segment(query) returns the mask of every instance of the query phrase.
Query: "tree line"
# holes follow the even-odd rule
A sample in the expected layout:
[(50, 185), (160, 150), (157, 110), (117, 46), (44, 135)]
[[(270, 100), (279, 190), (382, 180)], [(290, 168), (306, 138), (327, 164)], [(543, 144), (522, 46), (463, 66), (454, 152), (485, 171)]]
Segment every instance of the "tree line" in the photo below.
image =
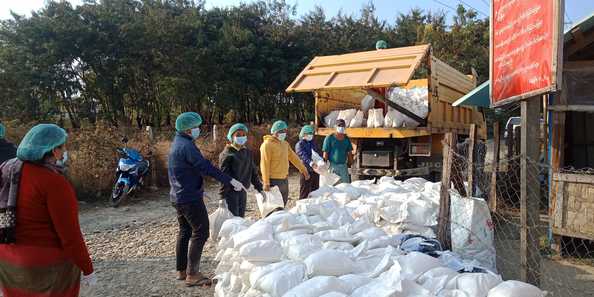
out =
[(380, 20), (372, 3), (363, 6), (357, 16), (340, 13), (334, 17), (328, 17), (320, 6), (302, 16), (296, 16), (296, 8), (282, 0), (264, 0), (223, 8), (206, 8), (203, 0), (87, 0), (75, 8), (66, 1), (48, 1), (44, 7), (28, 16), (13, 15), (0, 23), (0, 98), (3, 102), (0, 117), (29, 121), (52, 120), (75, 127), (104, 120), (114, 125), (134, 125), (171, 126), (178, 112), (190, 110), (199, 111), (211, 123), (238, 121), (258, 123), (278, 118), (301, 122), (313, 119), (313, 100), (310, 94), (286, 94), (284, 90), (301, 70), (313, 57), (374, 49), (375, 41), (383, 39), (392, 47), (431, 43), (436, 56), (463, 72), (468, 73), (475, 68), (481, 81), (488, 78), (489, 20), (479, 18), (476, 12), (459, 5), (450, 23), (443, 11), (426, 11), (414, 9), (406, 13), (393, 12), (395, 18), (389, 22)]

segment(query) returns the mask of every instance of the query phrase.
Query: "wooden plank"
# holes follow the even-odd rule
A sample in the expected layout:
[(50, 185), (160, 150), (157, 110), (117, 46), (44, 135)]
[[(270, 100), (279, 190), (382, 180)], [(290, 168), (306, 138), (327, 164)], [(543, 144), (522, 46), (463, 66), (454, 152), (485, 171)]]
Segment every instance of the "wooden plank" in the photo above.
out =
[(454, 156), (455, 134), (450, 132), (445, 135), (443, 148), (442, 177), (440, 192), (440, 206), (438, 218), (438, 232), (437, 237), (445, 249), (451, 249), (450, 205), (450, 197), (449, 193), (451, 184), (451, 177), (453, 160)]
[[(569, 111), (588, 112), (594, 112), (594, 105), (552, 105), (548, 107), (549, 112), (550, 111), (563, 112)], [(592, 101), (594, 101), (594, 96), (592, 96)]]
[(567, 228), (553, 228), (553, 234), (576, 238), (579, 238), (589, 240), (594, 240), (594, 236), (590, 234), (585, 234), (578, 232), (572, 231)]
[(556, 181), (568, 182), (573, 183), (577, 183), (594, 184), (594, 175), (573, 174), (555, 173), (553, 175), (553, 180)]
[(522, 281), (538, 286), (540, 285), (540, 271), (541, 261), (539, 247), (539, 239), (536, 230), (539, 220), (540, 184), (538, 178), (539, 173), (536, 164), (539, 160), (540, 146), (534, 144), (539, 143), (540, 125), (540, 96), (536, 96), (521, 102), (521, 117), (522, 121), (521, 126), (521, 165), (520, 184), (520, 221), (521, 225), (520, 234), (520, 262), (521, 266), (520, 277)]
[(497, 212), (497, 174), (499, 170), (499, 165), (500, 143), (500, 133), (499, 128), (500, 126), (498, 121), (493, 124), (494, 134), (494, 147), (492, 165), (492, 171), (490, 187), (489, 206), (492, 212)]
[(510, 159), (513, 158), (514, 154), (514, 144), (513, 140), (514, 138), (514, 134), (513, 125), (511, 125), (507, 127), (507, 136), (505, 140), (506, 141), (507, 151), (506, 159)]
[(468, 182), (468, 186), (470, 190), (468, 193), (468, 198), (473, 197), (475, 192), (474, 185), (474, 152), (476, 144), (476, 127), (475, 123), (470, 125), (469, 146), (467, 152), (467, 160), (468, 164), (467, 168)]
[(564, 215), (564, 209), (565, 209), (563, 205), (565, 201), (564, 197), (565, 183), (566, 182), (560, 181), (562, 182), (558, 182), (557, 189), (556, 198), (556, 202), (554, 210), (553, 219), (553, 226), (557, 228), (563, 228), (565, 224), (563, 219)]

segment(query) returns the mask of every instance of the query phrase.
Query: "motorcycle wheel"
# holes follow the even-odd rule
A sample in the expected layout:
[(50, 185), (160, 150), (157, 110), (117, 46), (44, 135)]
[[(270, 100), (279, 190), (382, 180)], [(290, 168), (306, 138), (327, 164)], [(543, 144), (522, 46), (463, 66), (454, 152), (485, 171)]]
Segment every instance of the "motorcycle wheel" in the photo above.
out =
[(110, 203), (112, 207), (117, 208), (127, 197), (129, 193), (129, 189), (128, 185), (119, 183), (115, 185), (110, 199)]

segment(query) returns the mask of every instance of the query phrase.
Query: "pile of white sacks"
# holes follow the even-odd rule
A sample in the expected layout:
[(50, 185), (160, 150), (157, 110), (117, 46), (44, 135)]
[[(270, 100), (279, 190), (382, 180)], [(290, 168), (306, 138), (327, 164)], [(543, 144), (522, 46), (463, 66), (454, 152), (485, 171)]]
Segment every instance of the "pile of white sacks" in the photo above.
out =
[[(385, 297), (543, 297), (546, 293), (531, 285), (515, 281), (503, 281), (489, 261), (481, 262), (465, 260), (457, 252), (441, 251), (428, 255), (414, 249), (425, 244), (422, 237), (410, 238), (404, 234), (419, 234), (429, 238), (434, 237), (439, 205), (439, 183), (430, 183), (418, 177), (402, 182), (389, 178), (382, 178), (377, 184), (367, 181), (362, 181), (330, 187), (323, 187), (310, 195), (310, 199), (297, 201), (297, 206), (288, 211), (280, 211), (256, 222), (236, 217), (225, 221), (218, 233), (218, 247), (216, 277), (218, 281), (215, 291), (217, 297), (254, 297), (259, 296), (282, 297), (338, 297), (343, 296), (360, 297), (364, 296)], [(456, 205), (455, 200), (471, 200), (452, 193), (452, 208)], [(451, 231), (461, 237), (468, 233)], [(452, 223), (452, 229), (459, 228)]]

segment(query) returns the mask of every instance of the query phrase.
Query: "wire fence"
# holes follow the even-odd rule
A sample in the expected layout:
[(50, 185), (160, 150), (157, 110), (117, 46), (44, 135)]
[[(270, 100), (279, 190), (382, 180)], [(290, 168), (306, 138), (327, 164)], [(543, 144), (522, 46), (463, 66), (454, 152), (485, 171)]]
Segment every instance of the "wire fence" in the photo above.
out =
[[(473, 151), (468, 140), (459, 142), (452, 140), (455, 145), (445, 145), (443, 184), (447, 184), (448, 175), (450, 180), (449, 189), (442, 186), (442, 202), (445, 190), (451, 200), (449, 215), (439, 217), (447, 221), (453, 251), (460, 251), (484, 264), (492, 261), (504, 279), (515, 279), (530, 282), (549, 292), (550, 296), (594, 296), (594, 208), (594, 181), (594, 169), (565, 168), (555, 173), (543, 160), (523, 159), (518, 152), (508, 155), (509, 150), (501, 150), (504, 159), (495, 158), (492, 145), (479, 140), (475, 143)], [(445, 174), (447, 166), (451, 172)], [(522, 202), (523, 194), (527, 198)]]

